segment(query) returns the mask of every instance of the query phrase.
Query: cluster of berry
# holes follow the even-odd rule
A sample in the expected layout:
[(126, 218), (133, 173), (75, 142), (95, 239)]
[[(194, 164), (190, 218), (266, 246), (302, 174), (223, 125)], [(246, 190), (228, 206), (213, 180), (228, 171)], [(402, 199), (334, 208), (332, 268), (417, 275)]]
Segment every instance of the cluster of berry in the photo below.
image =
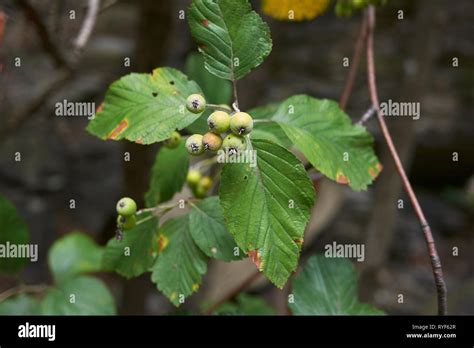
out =
[(126, 197), (120, 199), (117, 203), (116, 208), (118, 215), (117, 221), (117, 225), (118, 229), (123, 230), (127, 230), (131, 229), (136, 226), (136, 218), (137, 204), (133, 199)]
[(208, 176), (203, 176), (199, 170), (193, 169), (189, 169), (187, 176), (187, 183), (191, 189), (193, 194), (197, 198), (202, 198), (206, 197), (207, 192), (210, 190), (213, 184), (212, 178)]
[[(230, 155), (233, 155), (246, 149), (246, 142), (243, 136), (249, 134), (253, 128), (253, 120), (251, 116), (244, 112), (238, 112), (231, 114), (224, 111), (215, 111), (208, 117), (207, 122), (210, 131), (204, 135), (198, 134), (191, 135), (186, 142), (186, 147), (189, 153), (195, 156), (200, 155), (207, 151), (215, 152), (221, 149)], [(187, 109), (194, 113), (200, 113), (206, 108), (206, 100), (200, 94), (192, 94), (187, 99)], [(232, 133), (226, 135), (223, 140), (222, 136), (229, 131)]]

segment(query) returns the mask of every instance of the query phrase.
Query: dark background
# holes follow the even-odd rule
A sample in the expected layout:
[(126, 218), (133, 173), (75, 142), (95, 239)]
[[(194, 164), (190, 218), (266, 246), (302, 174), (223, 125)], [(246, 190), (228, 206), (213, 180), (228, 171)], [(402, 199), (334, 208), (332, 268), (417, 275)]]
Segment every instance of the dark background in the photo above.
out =
[[(86, 1), (57, 0), (28, 2), (38, 11), (60, 53), (54, 55), (45, 50), (35, 27), (26, 17), (25, 1), (1, 0), (0, 7), (7, 17), (4, 41), (0, 48), (0, 61), (3, 67), (0, 76), (0, 192), (13, 202), (30, 227), (32, 242), (39, 244), (40, 259), (21, 274), (27, 283), (51, 282), (46, 262), (47, 251), (52, 242), (64, 234), (76, 230), (87, 233), (103, 245), (114, 233), (115, 201), (122, 196), (142, 197), (148, 186), (148, 172), (158, 145), (142, 146), (123, 142), (101, 141), (86, 132), (87, 118), (63, 118), (54, 116), (54, 104), (58, 101), (93, 101), (99, 105), (109, 84), (128, 72), (148, 72), (161, 65), (182, 69), (187, 55), (196, 49), (185, 20), (179, 20), (179, 11), (187, 8), (189, 1), (153, 0), (102, 2), (108, 7), (102, 11), (90, 40), (73, 75), (66, 74), (58, 56), (74, 59), (70, 44), (78, 31), (86, 10)], [(386, 118), (401, 155), (432, 228), (442, 261), (449, 294), (449, 313), (454, 314), (474, 314), (473, 214), (474, 206), (473, 146), (474, 2), (469, 0), (393, 0), (378, 11), (375, 45), (377, 77), (381, 100), (421, 102), (421, 119)], [(323, 181), (315, 225), (310, 224), (303, 257), (323, 251), (326, 242), (366, 243), (366, 262), (359, 264), (361, 298), (392, 314), (425, 314), (437, 312), (432, 274), (421, 230), (401, 186), (374, 118), (367, 126), (377, 139), (376, 151), (385, 169), (368, 192), (351, 192), (348, 188)], [(349, 19), (336, 18), (332, 9), (314, 21), (297, 23), (278, 22), (264, 15), (272, 31), (273, 51), (267, 60), (239, 83), (240, 107), (246, 109), (301, 93), (338, 100), (348, 69), (342, 65), (342, 57), (351, 57), (361, 18), (360, 12)], [(111, 274), (103, 274), (116, 297), (120, 314), (155, 314), (167, 312), (171, 307), (146, 276), (128, 281)], [(363, 57), (355, 87), (346, 112), (357, 121), (370, 105), (366, 83), (365, 61)], [(284, 314), (286, 296), (263, 281), (250, 290), (263, 296)], [(204, 281), (212, 289), (227, 281), (226, 276), (214, 270), (214, 275)], [(16, 280), (0, 276), (0, 292)], [(218, 300), (205, 290), (193, 300)], [(123, 162), (124, 151), (131, 152), (132, 162)], [(76, 20), (69, 20), (68, 15), (70, 9), (76, 10)], [(21, 57), (22, 67), (14, 67), (14, 57)], [(21, 152), (22, 162), (14, 162), (14, 152)], [(76, 199), (77, 209), (69, 210), (69, 201)], [(131, 57), (131, 67), (124, 67), (124, 57)], [(452, 67), (452, 57), (459, 57), (459, 67)], [(397, 199), (404, 199), (404, 209), (397, 209)], [(405, 303), (397, 303), (397, 294), (404, 294)], [(453, 151), (459, 153), (459, 162), (452, 162)], [(398, 21), (396, 12), (401, 9), (405, 18)], [(254, 7), (260, 13), (260, 1), (253, 1)], [(192, 310), (197, 305), (190, 300), (186, 307)], [(459, 248), (459, 256), (453, 256), (453, 247)]]

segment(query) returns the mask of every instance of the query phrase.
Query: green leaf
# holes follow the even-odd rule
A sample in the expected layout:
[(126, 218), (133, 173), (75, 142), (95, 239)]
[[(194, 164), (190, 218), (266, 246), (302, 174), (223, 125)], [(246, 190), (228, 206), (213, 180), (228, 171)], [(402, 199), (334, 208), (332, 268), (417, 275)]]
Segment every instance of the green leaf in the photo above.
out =
[(80, 274), (91, 272), (96, 272), (101, 270), (101, 261), (104, 249), (96, 244), (89, 236), (78, 232), (73, 232), (55, 241), (48, 253), (48, 263), (56, 282), (61, 282), (73, 276)]
[(252, 69), (261, 64), (271, 51), (272, 43), (268, 26), (256, 12), (252, 10), (248, 0), (194, 0), (188, 11), (188, 20), (191, 32), (198, 44), (199, 50), (204, 54), (206, 70), (221, 78), (231, 80), (237, 80), (246, 75)]
[(188, 55), (185, 65), (185, 71), (188, 77), (193, 80), (199, 85), (203, 92), (207, 102), (215, 104), (229, 104), (232, 96), (232, 85), (229, 81), (221, 79), (208, 72), (205, 68), (205, 62), (203, 56), (196, 52), (194, 52)]
[(19, 272), (29, 259), (13, 256), (14, 251), (16, 256), (23, 250), (22, 246), (26, 246), (29, 241), (29, 236), (28, 227), (26, 224), (18, 214), (15, 208), (4, 196), (0, 195), (0, 272), (12, 273)]
[(294, 303), (290, 303), (290, 307), (293, 313), (297, 315), (380, 315), (384, 313), (368, 304), (360, 303), (357, 298), (357, 277), (355, 269), (352, 263), (346, 259), (327, 258), (321, 255), (310, 257), (302, 272), (293, 279), (292, 284), (294, 299)]
[(72, 278), (62, 283), (59, 287), (50, 289), (43, 300), (41, 306), (43, 314), (48, 315), (112, 315), (116, 314), (114, 299), (108, 289), (103, 282), (95, 278), (87, 276), (79, 276), (81, 277)]
[(280, 105), (273, 118), (282, 128), (294, 144), (305, 156), (313, 166), (329, 178), (339, 183), (347, 183), (355, 190), (364, 190), (371, 183), (381, 170), (381, 166), (373, 150), (373, 139), (363, 126), (354, 124), (346, 114), (341, 110), (336, 102), (325, 99), (321, 100), (304, 95), (298, 95), (289, 98)]
[(190, 232), (195, 242), (206, 255), (212, 258), (220, 259), (226, 261), (239, 260), (244, 256), (243, 252), (238, 249), (239, 253), (235, 257), (234, 252), (237, 247), (231, 235), (225, 225), (222, 209), (220, 205), (218, 197), (210, 197), (193, 206), (190, 215)]
[(168, 221), (162, 226), (159, 239), (164, 241), (161, 245), (161, 251), (153, 267), (151, 279), (156, 284), (158, 289), (164, 293), (175, 306), (182, 304), (183, 300), (194, 292), (197, 291), (202, 281), (202, 277), (205, 273), (207, 269), (207, 257), (199, 248), (195, 243), (191, 235), (189, 227), (189, 215), (184, 215)]
[(108, 242), (103, 255), (102, 264), (103, 269), (108, 270), (112, 270), (127, 278), (136, 277), (149, 270), (153, 263), (154, 257), (154, 253), (156, 249), (154, 246), (155, 239), (158, 228), (158, 219), (153, 218), (138, 225), (132, 229), (123, 232), (123, 240), (118, 240), (114, 237)]
[(237, 296), (236, 302), (227, 302), (222, 305), (216, 310), (214, 314), (219, 315), (276, 315), (275, 310), (264, 299), (257, 296), (242, 293)]
[(86, 129), (91, 133), (103, 139), (111, 139), (116, 140), (125, 139), (142, 144), (149, 144), (165, 140), (170, 137), (173, 131), (183, 129), (195, 121), (201, 115), (189, 112), (186, 108), (186, 98), (192, 93), (201, 93), (200, 87), (179, 71), (171, 68), (156, 68), (152, 74), (140, 73), (131, 73), (112, 83), (106, 94), (102, 109), (95, 116)]
[(21, 294), (14, 297), (8, 299), (0, 303), (0, 315), (35, 315), (40, 314), (39, 303), (36, 299), (31, 296), (25, 294)]
[(185, 183), (189, 165), (189, 155), (186, 149), (184, 140), (182, 140), (180, 145), (177, 148), (173, 149), (162, 147), (157, 154), (151, 173), (150, 187), (145, 196), (146, 207), (151, 207), (156, 205), (159, 203), (169, 201), (174, 195), (174, 194), (180, 191)]
[[(267, 122), (258, 122), (258, 121), (254, 123), (254, 129), (250, 135), (252, 139), (263, 139), (271, 141), (276, 143), (286, 148), (290, 148), (292, 144), (279, 124), (273, 121)], [(271, 103), (266, 105), (254, 108), (248, 111), (254, 120), (261, 120), (265, 119), (267, 120), (271, 119), (278, 109), (279, 103)]]
[(257, 266), (277, 287), (282, 288), (292, 272), (296, 269), (305, 228), (310, 216), (310, 211), (315, 199), (314, 189), (311, 181), (302, 164), (292, 153), (280, 146), (264, 140), (253, 140), (253, 145), (257, 153), (257, 166), (252, 168), (251, 164), (229, 163), (225, 164), (221, 174), (220, 199), (228, 229), (234, 237), (238, 246), (247, 253)]

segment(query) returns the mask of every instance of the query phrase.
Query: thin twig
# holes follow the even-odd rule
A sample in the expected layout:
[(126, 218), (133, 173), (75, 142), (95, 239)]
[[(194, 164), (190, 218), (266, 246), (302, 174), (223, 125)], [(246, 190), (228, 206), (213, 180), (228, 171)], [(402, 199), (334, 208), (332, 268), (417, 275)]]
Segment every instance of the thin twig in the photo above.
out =
[(88, 0), (88, 9), (80, 30), (78, 35), (74, 42), (74, 49), (76, 54), (79, 54), (83, 50), (87, 43), (89, 39), (95, 25), (99, 11), (100, 7), (100, 0)]
[(53, 59), (57, 67), (65, 66), (69, 66), (67, 59), (63, 55), (60, 50), (55, 44), (51, 38), (46, 26), (43, 22), (37, 10), (26, 0), (17, 0), (18, 5), (23, 11), (28, 20), (32, 22), (35, 27), (38, 34), (41, 40), (43, 47), (50, 55)]
[(360, 59), (364, 46), (367, 36), (367, 19), (365, 15), (364, 16), (361, 25), (356, 43), (350, 63), (350, 68), (345, 84), (343, 91), (340, 98), (339, 103), (340, 107), (344, 110), (346, 107), (354, 86), (356, 75), (358, 68)]
[(240, 110), (239, 107), (238, 93), (237, 88), (237, 81), (234, 77), (232, 80), (233, 92), (234, 98), (234, 102), (232, 105), (237, 112)]
[(369, 121), (376, 113), (376, 108), (372, 105), (363, 115), (357, 123), (357, 124), (362, 125), (363, 125)]
[(261, 273), (262, 274), (259, 270), (247, 278), (245, 281), (235, 288), (231, 290), (226, 294), (219, 300), (205, 310), (204, 314), (209, 315), (210, 315), (223, 304), (234, 298), (237, 295), (244, 290), (260, 277)]
[(209, 108), (214, 110), (223, 111), (228, 113), (232, 111), (230, 108), (219, 105), (206, 103), (206, 108)]
[(39, 293), (44, 291), (49, 288), (49, 286), (44, 284), (33, 285), (29, 285), (21, 284), (17, 286), (9, 289), (1, 293), (0, 294), (0, 303), (13, 296), (24, 293)]
[(425, 239), (427, 244), (437, 291), (438, 303), (438, 314), (443, 315), (447, 314), (447, 290), (442, 270), (441, 263), (430, 227), (427, 221), (409, 180), (406, 174), (388, 129), (384, 119), (384, 116), (380, 108), (376, 82), (373, 46), (373, 33), (375, 25), (375, 8), (372, 4), (367, 10), (368, 27), (367, 46), (367, 58), (368, 80), (371, 101), (377, 112), (377, 118), (384, 137), (395, 163), (398, 172), (401, 178), (404, 187), (411, 201), (423, 231)]

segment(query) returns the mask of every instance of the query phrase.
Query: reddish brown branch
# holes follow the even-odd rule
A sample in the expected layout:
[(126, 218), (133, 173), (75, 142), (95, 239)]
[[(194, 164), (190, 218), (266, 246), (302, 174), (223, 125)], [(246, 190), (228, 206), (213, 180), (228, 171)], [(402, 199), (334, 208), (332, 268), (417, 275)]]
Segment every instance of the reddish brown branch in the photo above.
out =
[(411, 201), (423, 231), (429, 253), (437, 291), (438, 303), (438, 314), (443, 315), (447, 314), (447, 290), (444, 279), (441, 264), (431, 230), (409, 180), (406, 174), (384, 119), (384, 116), (380, 108), (375, 75), (375, 68), (373, 46), (373, 33), (375, 25), (375, 10), (374, 6), (370, 6), (367, 10), (367, 24), (368, 28), (367, 41), (367, 61), (369, 90), (372, 103), (376, 110), (378, 121), (392, 157), (393, 157), (397, 170), (400, 176), (404, 187)]
[(348, 101), (352, 92), (356, 77), (361, 55), (363, 50), (367, 35), (367, 19), (365, 15), (364, 16), (361, 25), (356, 43), (350, 63), (350, 69), (348, 74), (346, 80), (343, 91), (340, 98), (339, 103), (341, 109), (345, 109)]
[(234, 289), (231, 290), (219, 300), (212, 305), (207, 309), (206, 308), (205, 314), (210, 315), (223, 304), (234, 298), (237, 295), (244, 290), (260, 277), (261, 273), (262, 272), (258, 271), (253, 274), (247, 278), (247, 279)]

